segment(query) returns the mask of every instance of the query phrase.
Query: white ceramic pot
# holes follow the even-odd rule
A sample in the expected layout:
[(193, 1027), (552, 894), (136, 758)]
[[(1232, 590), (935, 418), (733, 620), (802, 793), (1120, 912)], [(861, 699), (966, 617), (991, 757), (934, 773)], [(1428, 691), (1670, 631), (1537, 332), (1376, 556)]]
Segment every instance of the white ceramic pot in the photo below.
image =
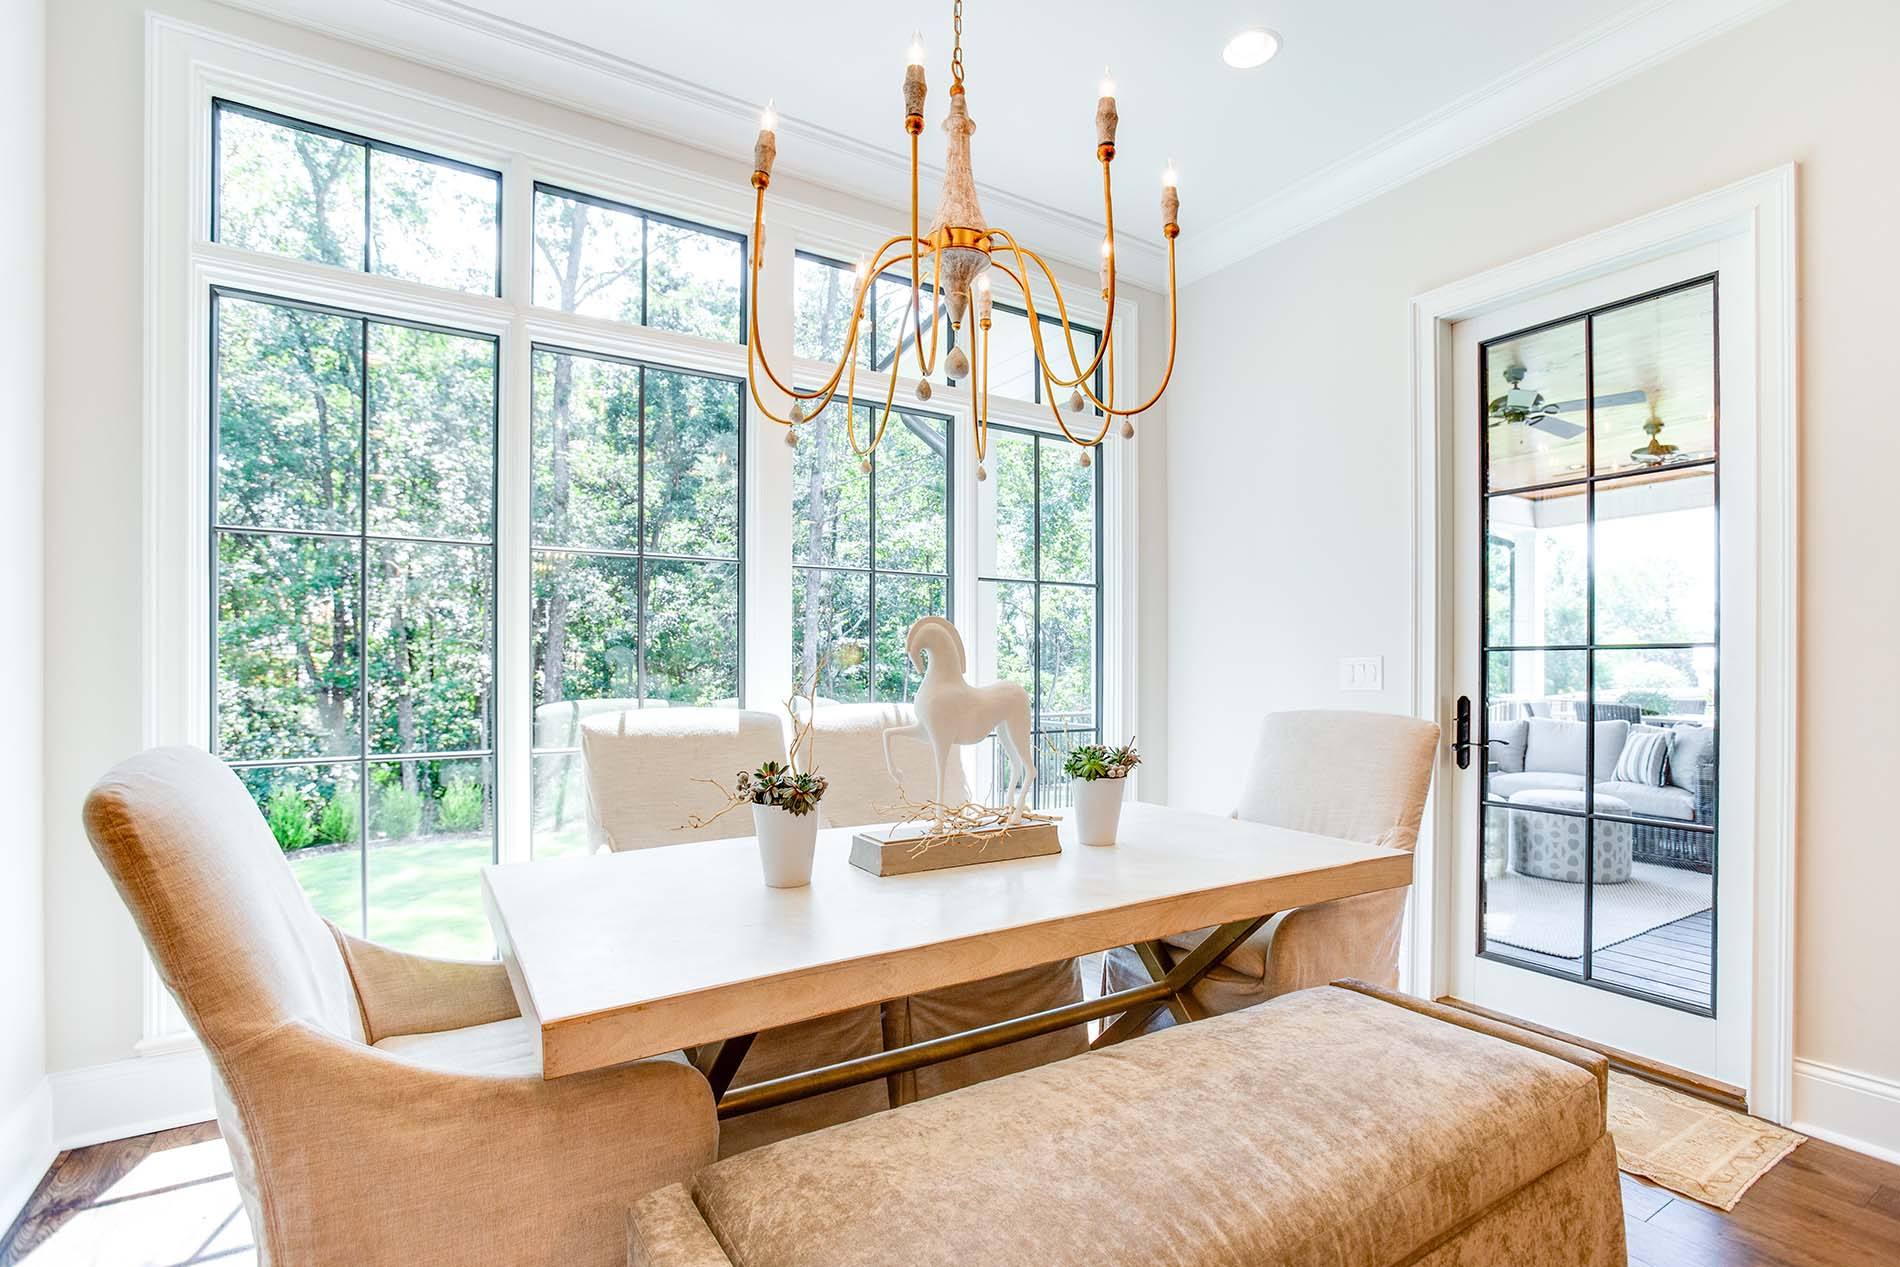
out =
[(807, 885), (811, 878), (819, 814), (815, 811), (802, 815), (794, 815), (781, 807), (753, 804), (752, 809), (759, 852), (766, 886), (778, 888), (791, 888)]
[(1078, 843), (1085, 845), (1114, 845), (1126, 782), (1126, 778), (1102, 778), (1093, 780), (1073, 779), (1072, 785)]

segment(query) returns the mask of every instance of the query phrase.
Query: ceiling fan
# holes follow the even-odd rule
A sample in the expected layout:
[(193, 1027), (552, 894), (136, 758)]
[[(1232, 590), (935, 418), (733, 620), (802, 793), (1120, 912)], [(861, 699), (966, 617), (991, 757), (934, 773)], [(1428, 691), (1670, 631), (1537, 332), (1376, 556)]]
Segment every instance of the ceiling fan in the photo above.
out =
[[(1528, 370), (1523, 365), (1514, 365), (1503, 371), (1509, 390), (1489, 403), (1489, 416), (1494, 426), (1500, 423), (1519, 423), (1560, 440), (1572, 439), (1584, 433), (1584, 424), (1556, 416), (1563, 413), (1583, 409), (1589, 402), (1584, 399), (1553, 403), (1545, 401), (1541, 393), (1521, 386)], [(1599, 408), (1646, 401), (1646, 393), (1639, 389), (1595, 397), (1594, 404)]]

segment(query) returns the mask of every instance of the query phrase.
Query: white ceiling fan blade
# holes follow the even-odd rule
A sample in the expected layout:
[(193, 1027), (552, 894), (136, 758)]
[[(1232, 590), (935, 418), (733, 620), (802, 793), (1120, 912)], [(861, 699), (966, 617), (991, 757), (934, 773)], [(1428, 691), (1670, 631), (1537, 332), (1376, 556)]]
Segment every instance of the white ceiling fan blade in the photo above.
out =
[[(1594, 402), (1599, 409), (1626, 404), (1641, 403), (1647, 400), (1647, 393), (1640, 389), (1597, 396)], [(1549, 406), (1553, 412), (1565, 412), (1583, 409), (1587, 402), (1580, 398)]]
[(1585, 428), (1581, 425), (1553, 416), (1546, 415), (1529, 420), (1527, 426), (1545, 433), (1559, 440), (1567, 440), (1583, 434)]

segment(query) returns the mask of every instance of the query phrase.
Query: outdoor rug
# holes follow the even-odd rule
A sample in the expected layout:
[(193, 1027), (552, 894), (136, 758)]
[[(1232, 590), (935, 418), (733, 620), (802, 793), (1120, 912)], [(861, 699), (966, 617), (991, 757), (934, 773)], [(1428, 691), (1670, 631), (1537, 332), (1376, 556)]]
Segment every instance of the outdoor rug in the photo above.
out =
[[(1488, 940), (1573, 960), (1582, 958), (1584, 885), (1508, 873), (1486, 883), (1485, 935)], [(1712, 907), (1710, 875), (1641, 862), (1633, 864), (1629, 881), (1595, 886), (1593, 921), (1595, 950), (1603, 949)]]

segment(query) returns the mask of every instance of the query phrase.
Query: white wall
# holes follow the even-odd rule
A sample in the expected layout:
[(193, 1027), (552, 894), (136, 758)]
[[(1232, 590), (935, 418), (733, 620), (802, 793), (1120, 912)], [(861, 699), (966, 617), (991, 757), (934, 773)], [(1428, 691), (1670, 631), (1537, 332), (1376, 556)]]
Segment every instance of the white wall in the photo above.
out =
[[(107, 767), (140, 748), (141, 404), (142, 167), (144, 156), (144, 0), (95, 0), (54, 6), (48, 30), (48, 198), (60, 210), (48, 228), (48, 414), (60, 420), (48, 437), (47, 697), (58, 702), (45, 721), (46, 907), (56, 914), (47, 931), (48, 1063), (60, 1085), (94, 1087), (104, 1073), (70, 1077), (67, 1071), (128, 1059), (141, 1035), (142, 957), (136, 933), (83, 838), (77, 815), (86, 790)], [(201, 0), (166, 0), (154, 7), (164, 14), (544, 127), (601, 141), (745, 187), (747, 155), (715, 156)], [(1142, 584), (1154, 590), (1165, 584), (1165, 485), (1144, 478), (1140, 491)], [(774, 182), (773, 194), (841, 213), (897, 222), (896, 212), (786, 178)], [(1140, 706), (1161, 717), (1166, 621), (1147, 619), (1141, 632), (1141, 656), (1154, 667), (1145, 677)], [(1141, 460), (1163, 470), (1164, 428), (1158, 415), (1141, 425)], [(1165, 332), (1165, 306), (1137, 291), (1144, 331)], [(1157, 760), (1146, 787), (1149, 796), (1161, 793), (1166, 766)], [(1149, 339), (1142, 348), (1144, 363), (1166, 351)], [(1093, 276), (1065, 269), (1065, 281)]]
[[(1900, 855), (1883, 789), (1900, 763), (1900, 663), (1891, 650), (1900, 612), (1890, 508), (1900, 437), (1877, 398), (1900, 374), (1900, 338), (1891, 301), (1900, 269), (1900, 168), (1891, 131), (1900, 112), (1900, 6), (1889, 0), (1800, 0), (1535, 124), (1192, 287), (1183, 300), (1183, 357), (1171, 403), (1169, 558), (1172, 601), (1169, 656), (1171, 791), (1177, 804), (1229, 809), (1260, 713), (1293, 706), (1409, 708), (1413, 683), (1409, 585), (1412, 542), (1408, 299), (1413, 295), (1795, 159), (1801, 164), (1801, 676), (1797, 1051), (1810, 1075), (1826, 1067), (1872, 1076), (1875, 1097), (1900, 1097), (1900, 1014), (1888, 1006), (1900, 943), (1892, 896), (1900, 890)], [(1342, 694), (1335, 689), (1338, 656), (1383, 654), (1384, 694)], [(1900, 1149), (1900, 1098), (1883, 1110)], [(1803, 1066), (1797, 1065), (1796, 1115), (1804, 1110)]]
[(43, 525), (43, 451), (45, 432), (43, 337), (45, 203), (39, 177), (45, 153), (44, 0), (0, 0), (0, 170), (10, 174), (0, 198), (0, 381), (7, 387), (0, 409), (0, 583), (6, 615), (0, 621), (0, 664), (8, 665), (9, 697), (0, 711), (0, 802), (6, 817), (0, 840), (0, 1053), (0, 1224), (9, 1221), (23, 1182), (30, 1182), (51, 1157), (44, 1088), (46, 1034), (43, 982), (42, 809)]

